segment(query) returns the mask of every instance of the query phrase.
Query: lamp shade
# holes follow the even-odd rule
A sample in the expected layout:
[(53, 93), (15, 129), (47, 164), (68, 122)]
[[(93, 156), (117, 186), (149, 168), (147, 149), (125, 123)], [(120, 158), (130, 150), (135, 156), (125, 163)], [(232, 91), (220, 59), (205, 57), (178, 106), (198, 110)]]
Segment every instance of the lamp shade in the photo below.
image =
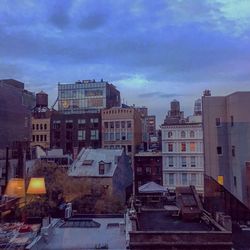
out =
[(31, 178), (29, 184), (27, 191), (27, 194), (46, 194), (46, 191), (45, 182), (44, 178)]
[(13, 178), (8, 181), (7, 186), (5, 191), (5, 195), (13, 197), (24, 197), (25, 195), (25, 184), (24, 179), (20, 178)]

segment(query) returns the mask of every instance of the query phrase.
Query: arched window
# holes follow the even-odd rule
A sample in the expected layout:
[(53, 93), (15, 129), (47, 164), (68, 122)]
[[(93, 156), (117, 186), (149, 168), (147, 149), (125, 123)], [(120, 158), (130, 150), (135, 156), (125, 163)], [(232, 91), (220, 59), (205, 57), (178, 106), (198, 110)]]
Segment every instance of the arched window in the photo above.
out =
[(190, 138), (194, 138), (195, 136), (195, 135), (194, 131), (190, 131)]
[(181, 138), (185, 138), (186, 136), (185, 131), (181, 131)]
[(171, 138), (173, 134), (170, 130), (168, 133), (168, 138)]

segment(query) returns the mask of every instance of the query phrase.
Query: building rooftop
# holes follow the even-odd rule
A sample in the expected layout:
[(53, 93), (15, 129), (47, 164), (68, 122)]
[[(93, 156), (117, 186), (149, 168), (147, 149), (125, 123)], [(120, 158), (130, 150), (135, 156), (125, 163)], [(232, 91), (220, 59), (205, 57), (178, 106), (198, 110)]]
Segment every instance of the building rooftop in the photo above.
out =
[(159, 151), (153, 152), (155, 151), (142, 151), (144, 152), (140, 152), (136, 154), (135, 155), (135, 156), (140, 157), (144, 156), (147, 157), (152, 157), (156, 156), (161, 157), (162, 155), (163, 154)]
[[(118, 158), (118, 157), (122, 156), (123, 150), (121, 149), (91, 149), (87, 148), (89, 149), (82, 149), (79, 154), (76, 160), (74, 161), (69, 170), (69, 174), (70, 176), (89, 177), (112, 177), (114, 173), (117, 166)], [(104, 174), (99, 174), (99, 162), (103, 162), (105, 166), (105, 169)]]
[(114, 218), (87, 218), (69, 219), (68, 221), (64, 222), (57, 223), (53, 230), (52, 236), (48, 239), (47, 243), (41, 241), (38, 249), (48, 250), (51, 249), (120, 249), (118, 250), (126, 249), (126, 242), (124, 228), (123, 226), (124, 222), (124, 218)]
[(213, 231), (218, 231), (218, 230), (215, 226), (207, 225), (204, 221), (200, 220), (194, 221), (185, 221), (180, 218), (176, 216), (172, 216), (167, 213), (167, 211), (142, 211), (144, 212), (138, 214), (139, 231)]

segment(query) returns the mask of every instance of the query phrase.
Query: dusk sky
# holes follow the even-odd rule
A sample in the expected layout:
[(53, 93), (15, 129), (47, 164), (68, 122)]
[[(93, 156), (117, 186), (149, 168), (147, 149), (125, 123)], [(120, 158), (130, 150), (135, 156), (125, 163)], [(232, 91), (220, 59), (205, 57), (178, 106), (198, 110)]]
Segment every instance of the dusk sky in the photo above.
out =
[(210, 89), (213, 95), (225, 95), (238, 90), (250, 90), (250, 0), (112, 0), (79, 0), (71, 1), (60, 0), (56, 1), (0, 0), (0, 79), (13, 78), (24, 82), (27, 89), (35, 92), (43, 90), (49, 94), (51, 104), (57, 97), (57, 83), (72, 83), (78, 80), (89, 79), (103, 79), (112, 83), (120, 90), (122, 98), (129, 104), (144, 105), (148, 107), (151, 114), (157, 115), (158, 124), (162, 123), (169, 106), (169, 102), (174, 99), (179, 100), (186, 115), (190, 115), (193, 111), (194, 100), (200, 97), (204, 89)]

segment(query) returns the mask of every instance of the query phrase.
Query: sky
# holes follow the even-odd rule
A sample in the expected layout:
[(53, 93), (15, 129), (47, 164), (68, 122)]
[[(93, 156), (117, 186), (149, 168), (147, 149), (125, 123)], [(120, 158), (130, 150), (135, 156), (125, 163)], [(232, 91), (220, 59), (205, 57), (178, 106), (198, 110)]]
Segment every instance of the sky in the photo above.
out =
[(36, 92), (43, 90), (49, 94), (49, 98), (51, 105), (57, 96), (57, 83), (72, 83), (78, 80), (89, 79), (104, 80), (114, 84), (120, 90), (122, 99), (125, 103), (138, 106), (148, 106), (150, 114), (156, 114), (158, 124), (162, 123), (169, 107), (169, 103), (174, 99), (179, 100), (186, 115), (192, 115), (194, 101), (201, 96), (205, 89), (210, 89), (213, 95), (226, 95), (232, 92), (250, 90), (250, 0), (56, 0), (33, 1), (29, 0), (0, 0), (0, 79), (13, 78), (24, 82), (27, 89)]

